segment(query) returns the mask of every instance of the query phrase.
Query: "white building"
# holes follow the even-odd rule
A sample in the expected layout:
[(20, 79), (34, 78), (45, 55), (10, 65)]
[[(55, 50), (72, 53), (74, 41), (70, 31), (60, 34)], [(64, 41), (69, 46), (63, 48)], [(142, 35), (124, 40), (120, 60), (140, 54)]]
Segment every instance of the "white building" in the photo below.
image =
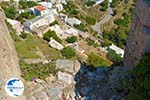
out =
[(66, 39), (64, 38), (66, 37), (64, 33), (63, 35), (64, 31), (65, 30), (62, 30), (60, 26), (56, 24), (56, 25), (50, 27), (50, 30), (55, 31), (55, 32), (59, 38), (64, 39)]
[(49, 24), (55, 21), (55, 19), (54, 14), (50, 13), (48, 14), (47, 14), (43, 16), (38, 16), (35, 18), (31, 19), (31, 20), (24, 23), (24, 27), (25, 29), (35, 33), (41, 37), (43, 36), (43, 33), (47, 32), (49, 29)]
[(50, 27), (50, 30), (55, 31), (58, 37), (62, 39), (67, 39), (65, 38), (75, 35), (73, 36), (78, 36), (79, 34), (77, 33), (79, 33), (77, 29), (73, 28), (65, 29), (61, 29), (61, 27), (60, 26), (56, 24), (56, 25)]
[(48, 44), (52, 47), (58, 50), (62, 50), (64, 47), (58, 42), (56, 40), (52, 38), (50, 38), (50, 42)]
[(113, 50), (117, 53), (115, 54), (117, 54), (121, 56), (123, 59), (124, 54), (124, 50), (118, 47), (113, 44), (107, 48)]
[(52, 8), (52, 3), (50, 2), (39, 2), (38, 4), (42, 6), (43, 6), (48, 9)]
[(52, 0), (50, 1), (54, 4), (60, 3), (65, 4), (67, 4), (67, 0)]
[(62, 11), (63, 9), (63, 5), (61, 4), (56, 4), (55, 7), (57, 8), (58, 12)]
[(65, 21), (66, 23), (72, 26), (75, 24), (80, 25), (81, 23), (81, 21), (76, 18), (67, 18)]
[(79, 35), (79, 33), (77, 29), (71, 27), (71, 28), (65, 30), (64, 32), (69, 35), (72, 36), (72, 35), (77, 36)]

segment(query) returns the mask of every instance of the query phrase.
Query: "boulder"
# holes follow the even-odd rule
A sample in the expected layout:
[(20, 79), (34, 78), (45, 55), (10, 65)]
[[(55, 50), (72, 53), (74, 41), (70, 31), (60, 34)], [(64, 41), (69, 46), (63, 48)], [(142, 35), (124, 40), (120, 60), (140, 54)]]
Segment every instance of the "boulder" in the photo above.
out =
[(73, 61), (69, 60), (60, 60), (60, 59), (56, 61), (56, 69), (64, 70), (64, 71), (72, 73), (74, 72), (78, 72), (80, 69), (80, 64), (77, 60)]
[(62, 91), (63, 91), (61, 87), (57, 86), (59, 87), (53, 87), (48, 89), (47, 93), (49, 98), (51, 98), (51, 100), (60, 100), (60, 99), (62, 95)]
[(38, 91), (40, 92), (36, 92), (34, 96), (35, 96), (37, 100), (49, 100), (49, 98), (45, 92), (43, 91)]
[(73, 84), (73, 76), (67, 73), (64, 73), (60, 71), (57, 73), (57, 80), (62, 81), (70, 85), (72, 82)]

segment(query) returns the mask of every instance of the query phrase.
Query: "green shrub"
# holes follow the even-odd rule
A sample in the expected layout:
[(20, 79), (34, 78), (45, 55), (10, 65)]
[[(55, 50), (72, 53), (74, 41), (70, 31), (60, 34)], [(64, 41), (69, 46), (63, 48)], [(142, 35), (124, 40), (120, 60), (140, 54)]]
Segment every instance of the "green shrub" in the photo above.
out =
[(27, 38), (27, 33), (23, 32), (22, 31), (20, 37), (23, 39)]
[(64, 47), (61, 51), (62, 55), (66, 57), (67, 58), (71, 58), (75, 56), (76, 54), (75, 50), (72, 48), (68, 46), (66, 47)]
[(117, 6), (120, 2), (120, 0), (112, 0), (111, 8), (112, 6), (113, 8)]
[(88, 56), (87, 62), (87, 66), (89, 66), (89, 65), (94, 67), (98, 67), (102, 66), (102, 67), (106, 66), (110, 66), (110, 62), (109, 62), (101, 57), (97, 55), (93, 54), (95, 53), (90, 53)]
[(100, 10), (102, 11), (106, 11), (108, 9), (108, 5), (109, 1), (107, 0), (105, 0), (100, 4), (101, 6)]
[(80, 25), (74, 24), (74, 27), (80, 30), (86, 32), (84, 31), (88, 31), (87, 30), (85, 25), (81, 23)]
[(21, 76), (26, 80), (29, 81), (32, 79), (30, 78), (37, 78), (44, 79), (50, 75), (48, 74), (52, 74), (55, 75), (57, 72), (58, 71), (54, 68), (56, 68), (55, 63), (41, 64), (43, 63), (31, 64), (26, 64), (25, 62), (21, 61), (20, 62), (20, 67), (22, 74)]
[(91, 24), (89, 25), (94, 25), (96, 22), (97, 21), (93, 18), (89, 16), (87, 16), (86, 19), (86, 23)]
[(108, 50), (110, 51), (107, 53), (107, 58), (111, 61), (112, 61), (114, 65), (120, 65), (122, 61), (122, 59), (120, 55), (116, 54), (116, 52), (112, 50)]
[(96, 42), (92, 40), (88, 38), (87, 37), (86, 41), (88, 45), (92, 45), (92, 46), (97, 47), (100, 46), (96, 43), (94, 43)]
[(55, 20), (54, 22), (50, 23), (49, 27), (50, 26), (54, 26), (54, 25), (59, 23)]
[(67, 37), (66, 41), (69, 43), (73, 43), (77, 41), (77, 37), (75, 36), (70, 36), (72, 37)]
[(50, 30), (44, 34), (43, 39), (49, 42), (50, 41), (50, 37), (51, 37), (56, 40), (56, 41), (61, 43), (61, 39), (59, 38), (55, 32), (56, 31), (50, 31)]
[(15, 19), (15, 18), (17, 14), (17, 12), (15, 8), (13, 7), (7, 7), (9, 8), (4, 8), (4, 12), (5, 12), (7, 18), (14, 19)]
[(96, 2), (97, 1), (90, 0), (86, 0), (85, 3), (87, 6), (93, 6)]
[(111, 45), (113, 43), (107, 39), (104, 39), (104, 42), (101, 43), (102, 48), (103, 47), (107, 47)]

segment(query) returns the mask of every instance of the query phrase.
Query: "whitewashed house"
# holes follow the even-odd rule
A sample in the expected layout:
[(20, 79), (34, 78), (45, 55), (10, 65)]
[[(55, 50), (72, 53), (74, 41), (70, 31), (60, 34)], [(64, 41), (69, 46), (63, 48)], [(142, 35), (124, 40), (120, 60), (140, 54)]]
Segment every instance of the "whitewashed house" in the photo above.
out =
[(52, 38), (50, 38), (50, 42), (48, 44), (53, 48), (57, 49), (58, 50), (62, 50), (64, 48), (63, 45), (62, 45), (54, 39)]
[(74, 26), (74, 24), (79, 25), (81, 24), (81, 21), (76, 18), (67, 18), (65, 21), (66, 23), (72, 26)]
[(56, 4), (55, 6), (58, 11), (59, 12), (63, 10), (63, 5), (61, 4)]
[(117, 53), (116, 54), (120, 55), (123, 59), (124, 54), (124, 50), (120, 48), (113, 44), (107, 48), (113, 50)]
[(64, 33), (68, 34), (70, 36), (75, 35), (73, 36), (78, 36), (79, 35), (79, 31), (76, 29), (71, 27), (71, 28), (65, 30)]
[(47, 9), (53, 8), (52, 7), (52, 3), (51, 2), (47, 2), (43, 1), (45, 2), (39, 2), (38, 4), (45, 7)]
[(31, 20), (24, 23), (24, 29), (29, 30), (34, 33), (35, 33), (41, 37), (42, 37), (44, 32), (45, 34), (50, 28), (49, 29), (49, 24), (55, 21), (55, 18), (53, 14), (51, 13), (49, 14), (47, 14), (43, 16), (38, 16), (35, 18), (31, 19)]

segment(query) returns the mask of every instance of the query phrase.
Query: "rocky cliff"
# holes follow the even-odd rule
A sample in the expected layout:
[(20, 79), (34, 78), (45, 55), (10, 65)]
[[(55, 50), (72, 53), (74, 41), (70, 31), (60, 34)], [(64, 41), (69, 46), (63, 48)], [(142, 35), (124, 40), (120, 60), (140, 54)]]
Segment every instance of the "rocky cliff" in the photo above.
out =
[(0, 100), (24, 100), (24, 98), (25, 97), (21, 96), (18, 98), (12, 98), (6, 94), (5, 90), (4, 92), (4, 87), (7, 80), (11, 78), (19, 78), (20, 76), (20, 71), (19, 67), (18, 62), (17, 54), (13, 44), (13, 41), (9, 33), (9, 31), (5, 23), (5, 16), (2, 10), (0, 12)]
[(139, 61), (144, 53), (146, 53), (150, 52), (150, 1), (148, 0), (137, 0), (136, 7), (135, 15), (132, 21), (132, 23), (130, 31), (128, 37), (125, 51), (125, 55), (123, 61), (125, 68), (128, 69), (133, 68), (133, 66), (136, 66)]

